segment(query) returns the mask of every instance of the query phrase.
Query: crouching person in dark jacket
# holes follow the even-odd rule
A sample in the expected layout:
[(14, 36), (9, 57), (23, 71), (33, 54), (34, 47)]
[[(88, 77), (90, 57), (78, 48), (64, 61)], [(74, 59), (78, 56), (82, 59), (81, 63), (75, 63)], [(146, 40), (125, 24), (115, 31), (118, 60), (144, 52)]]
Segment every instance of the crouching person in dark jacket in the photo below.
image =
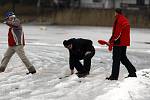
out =
[[(91, 60), (95, 53), (95, 50), (92, 44), (93, 44), (91, 40), (79, 38), (80, 39), (71, 38), (73, 39), (65, 40), (63, 42), (64, 47), (66, 47), (69, 51), (69, 62), (70, 66), (71, 74), (74, 74), (74, 66), (78, 72), (76, 73), (78, 77), (84, 77), (89, 74), (91, 67)], [(81, 64), (80, 60), (83, 60), (83, 64)]]

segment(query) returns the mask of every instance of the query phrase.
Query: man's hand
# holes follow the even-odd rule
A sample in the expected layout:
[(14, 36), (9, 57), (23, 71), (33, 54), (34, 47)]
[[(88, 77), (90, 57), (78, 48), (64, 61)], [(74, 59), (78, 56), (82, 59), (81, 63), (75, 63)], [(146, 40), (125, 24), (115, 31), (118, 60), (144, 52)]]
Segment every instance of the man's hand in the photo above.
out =
[(74, 74), (74, 70), (71, 70), (71, 75)]
[(113, 46), (111, 45), (109, 45), (108, 48), (108, 49), (111, 53)]

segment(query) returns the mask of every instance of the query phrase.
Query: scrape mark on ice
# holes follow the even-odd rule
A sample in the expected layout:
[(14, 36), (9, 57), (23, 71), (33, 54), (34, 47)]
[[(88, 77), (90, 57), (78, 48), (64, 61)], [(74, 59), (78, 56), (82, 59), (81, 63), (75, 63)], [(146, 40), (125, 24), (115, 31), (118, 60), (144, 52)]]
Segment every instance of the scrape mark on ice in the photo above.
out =
[[(102, 46), (97, 43), (97, 40), (102, 39), (108, 40), (108, 38), (111, 34), (112, 28), (110, 27), (104, 27), (66, 26), (46, 26), (47, 30), (43, 31), (39, 30), (39, 26), (24, 26), (25, 33), (27, 41), (27, 45), (25, 47), (26, 54), (29, 59), (36, 69), (37, 73), (32, 75), (32, 74), (27, 75), (24, 73), (29, 72), (16, 54), (10, 61), (4, 73), (0, 73), (0, 100), (150, 100), (150, 72), (149, 68), (150, 62), (150, 55), (149, 44), (139, 43), (133, 42), (135, 41), (140, 42), (149, 41), (150, 35), (144, 33), (150, 33), (150, 29), (133, 29), (131, 34), (133, 37), (131, 41), (131, 46), (128, 50), (129, 58), (136, 68), (138, 77), (136, 78), (130, 78), (124, 79), (124, 76), (128, 74), (126, 68), (125, 71), (123, 65), (120, 66), (120, 75), (118, 81), (111, 81), (105, 80), (105, 77), (110, 75), (111, 70), (112, 58), (112, 53), (107, 50), (107, 46)], [(93, 57), (90, 75), (84, 78), (78, 78), (75, 74), (63, 79), (59, 79), (59, 77), (63, 77), (65, 75), (70, 75), (69, 62), (69, 55), (68, 50), (64, 47), (62, 43), (64, 39), (68, 39), (71, 38), (84, 38), (91, 39), (96, 50), (95, 56)], [(7, 39), (7, 34), (4, 34), (8, 31), (8, 27), (0, 24), (1, 33), (5, 33), (0, 36), (1, 49), (0, 52), (0, 62), (7, 47), (6, 43)], [(57, 34), (59, 33), (70, 33), (68, 34)]]

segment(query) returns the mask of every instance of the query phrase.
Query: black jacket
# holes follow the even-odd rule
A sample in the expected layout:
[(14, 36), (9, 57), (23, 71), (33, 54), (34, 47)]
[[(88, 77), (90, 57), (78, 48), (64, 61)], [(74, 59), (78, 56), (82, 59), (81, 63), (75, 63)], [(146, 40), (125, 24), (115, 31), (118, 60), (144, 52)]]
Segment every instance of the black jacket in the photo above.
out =
[(68, 40), (71, 41), (72, 46), (73, 46), (71, 50), (69, 50), (69, 55), (70, 55), (69, 59), (70, 69), (73, 69), (74, 65), (74, 60), (80, 60), (84, 59), (85, 55), (86, 52), (90, 51), (91, 52), (95, 52), (95, 50), (93, 46), (92, 47), (93, 42), (91, 40), (85, 39), (80, 38), (78, 39), (73, 38), (73, 39)]

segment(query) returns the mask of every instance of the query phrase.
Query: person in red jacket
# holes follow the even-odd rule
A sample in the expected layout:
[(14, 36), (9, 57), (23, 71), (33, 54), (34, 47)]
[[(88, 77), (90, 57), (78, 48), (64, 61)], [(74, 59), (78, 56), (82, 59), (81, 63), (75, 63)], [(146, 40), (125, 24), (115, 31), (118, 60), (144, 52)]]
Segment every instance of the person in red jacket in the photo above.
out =
[(9, 26), (8, 37), (8, 45), (9, 47), (4, 55), (4, 56), (1, 62), (0, 68), (0, 72), (4, 72), (10, 59), (13, 55), (15, 53), (19, 54), (18, 55), (26, 66), (29, 72), (27, 74), (31, 73), (32, 74), (36, 73), (36, 71), (34, 67), (30, 62), (25, 55), (24, 48), (25, 43), (24, 38), (24, 34), (23, 32), (21, 23), (19, 19), (17, 18), (16, 17), (14, 13), (12, 12), (7, 12), (5, 16), (5, 21), (3, 23)]
[(112, 35), (108, 43), (111, 46), (109, 47), (113, 46), (113, 59), (112, 68), (112, 72), (109, 78), (108, 76), (106, 79), (111, 80), (118, 80), (120, 66), (120, 62), (127, 68), (129, 75), (126, 77), (137, 77), (136, 73), (136, 69), (135, 68), (131, 63), (127, 57), (126, 54), (127, 46), (130, 46), (130, 25), (128, 19), (122, 14), (122, 10), (120, 8), (116, 8), (118, 9), (115, 9), (115, 18), (116, 18), (114, 22), (113, 28)]

